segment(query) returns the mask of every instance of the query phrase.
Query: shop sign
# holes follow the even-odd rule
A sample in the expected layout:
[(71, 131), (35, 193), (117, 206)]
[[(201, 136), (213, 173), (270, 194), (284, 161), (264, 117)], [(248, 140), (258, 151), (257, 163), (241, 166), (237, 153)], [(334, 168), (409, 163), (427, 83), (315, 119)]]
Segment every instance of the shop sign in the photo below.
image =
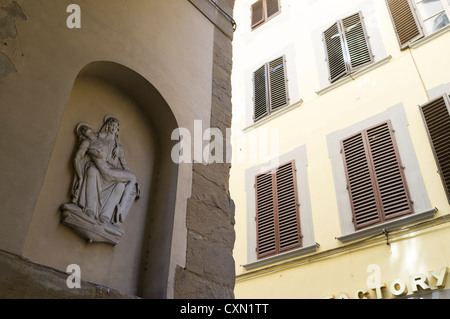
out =
[(429, 271), (430, 276), (435, 279), (436, 283), (432, 285), (430, 284), (426, 275), (421, 273), (410, 276), (407, 282), (401, 279), (394, 280), (388, 285), (384, 282), (375, 283), (371, 288), (367, 289), (361, 288), (357, 289), (350, 295), (342, 291), (337, 297), (334, 295), (329, 295), (323, 298), (326, 299), (370, 299), (370, 290), (374, 291), (377, 299), (381, 299), (388, 298), (388, 293), (390, 293), (392, 297), (397, 297), (416, 294), (420, 292), (425, 292), (444, 288), (446, 282), (448, 271), (448, 267), (442, 267), (439, 273), (433, 271)]

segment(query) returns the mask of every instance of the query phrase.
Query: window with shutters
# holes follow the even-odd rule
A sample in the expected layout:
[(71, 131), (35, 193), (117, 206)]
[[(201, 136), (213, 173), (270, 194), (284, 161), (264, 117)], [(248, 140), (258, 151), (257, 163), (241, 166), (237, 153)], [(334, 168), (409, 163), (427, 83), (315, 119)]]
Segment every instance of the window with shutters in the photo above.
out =
[(423, 37), (431, 34), (450, 24), (449, 18), (450, 10), (450, 4), (448, 0), (386, 0), (387, 5), (396, 31), (398, 40), (402, 49), (407, 47), (415, 41)]
[(251, 26), (252, 30), (258, 27), (262, 24), (266, 22), (280, 13), (280, 0), (259, 0), (251, 6)]
[(341, 233), (337, 238), (341, 243), (346, 243), (380, 233), (385, 229), (388, 231), (409, 225), (435, 217), (437, 211), (430, 201), (414, 146), (410, 134), (410, 126), (404, 105), (396, 104), (377, 114), (358, 122), (330, 133), (327, 136), (328, 153), (331, 160)]
[(277, 110), (288, 105), (289, 103), (286, 69), (285, 57), (283, 56), (265, 64), (253, 73), (254, 99), (254, 120), (255, 122)]
[(448, 95), (444, 95), (420, 107), (421, 111), (428, 133), (429, 138), (438, 168), (438, 171), (441, 177), (447, 197), (450, 204), (450, 113), (450, 101)]
[(295, 165), (293, 161), (267, 172), (256, 176), (255, 184), (256, 202), (257, 250), (257, 255), (258, 259), (268, 257), (297, 248), (302, 247), (302, 238), (300, 225), (299, 204), (295, 174)]
[(347, 188), (349, 193), (355, 230), (358, 230), (412, 213), (413, 209), (408, 190), (390, 120), (383, 123), (362, 131), (341, 141), (341, 148), (347, 180)]
[(366, 29), (364, 24), (364, 20), (361, 11), (346, 18), (339, 20), (326, 30), (322, 34), (326, 53), (326, 57), (328, 65), (329, 75), (329, 81), (332, 83), (344, 76), (349, 74), (369, 64), (374, 62), (374, 57), (371, 50)]

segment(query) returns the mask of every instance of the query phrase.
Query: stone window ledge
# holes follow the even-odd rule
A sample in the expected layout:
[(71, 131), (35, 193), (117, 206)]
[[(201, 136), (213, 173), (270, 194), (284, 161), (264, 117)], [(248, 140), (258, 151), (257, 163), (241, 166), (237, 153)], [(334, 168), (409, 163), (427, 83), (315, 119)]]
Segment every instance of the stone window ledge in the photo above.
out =
[(404, 217), (367, 228), (362, 230), (356, 231), (352, 233), (336, 237), (336, 239), (343, 243), (347, 243), (355, 240), (364, 238), (372, 235), (381, 233), (385, 228), (389, 233), (389, 230), (408, 225), (417, 222), (428, 219), (433, 218), (437, 212), (436, 209), (432, 209), (419, 213), (415, 213)]
[(316, 252), (319, 246), (317, 243), (313, 245), (304, 247), (283, 253), (246, 264), (241, 266), (248, 270), (252, 270), (257, 268), (262, 267), (292, 258), (297, 257), (311, 253)]
[(387, 63), (392, 59), (392, 55), (390, 55), (385, 58), (379, 61), (373, 63), (357, 71), (346, 76), (320, 90), (315, 93), (319, 95), (319, 96), (324, 94), (334, 89), (354, 80), (359, 77), (383, 65)]
[(248, 132), (267, 123), (268, 122), (288, 112), (302, 105), (304, 100), (300, 99), (299, 101), (288, 106), (282, 108), (257, 121), (257, 122), (248, 126), (243, 129), (243, 132)]

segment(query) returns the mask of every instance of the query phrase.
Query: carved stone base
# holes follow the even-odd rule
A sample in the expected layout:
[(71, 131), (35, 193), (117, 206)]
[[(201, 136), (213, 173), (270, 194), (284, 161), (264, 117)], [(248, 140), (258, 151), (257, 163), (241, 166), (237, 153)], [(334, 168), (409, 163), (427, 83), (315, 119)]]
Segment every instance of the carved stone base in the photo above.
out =
[(117, 245), (124, 232), (124, 231), (121, 227), (108, 224), (104, 225), (99, 223), (96, 219), (90, 217), (83, 212), (77, 205), (71, 203), (61, 205), (62, 216), (63, 215), (62, 223), (73, 230), (80, 236), (90, 242), (106, 243), (110, 244)]

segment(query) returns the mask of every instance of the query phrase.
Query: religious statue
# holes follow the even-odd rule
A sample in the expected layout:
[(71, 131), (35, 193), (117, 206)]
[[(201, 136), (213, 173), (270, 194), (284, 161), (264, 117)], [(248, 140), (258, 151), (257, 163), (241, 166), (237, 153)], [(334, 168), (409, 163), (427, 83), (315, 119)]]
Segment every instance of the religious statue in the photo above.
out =
[(63, 224), (71, 228), (81, 236), (91, 242), (106, 242), (114, 245), (118, 243), (124, 232), (121, 226), (125, 219), (134, 201), (139, 198), (140, 189), (135, 176), (126, 163), (123, 148), (119, 140), (119, 121), (114, 117), (108, 115), (104, 117), (103, 125), (98, 133), (94, 133), (90, 126), (84, 123), (77, 124), (76, 131), (79, 138), (79, 144), (74, 161), (75, 172), (71, 192), (72, 202), (64, 204), (60, 207), (63, 213)]

